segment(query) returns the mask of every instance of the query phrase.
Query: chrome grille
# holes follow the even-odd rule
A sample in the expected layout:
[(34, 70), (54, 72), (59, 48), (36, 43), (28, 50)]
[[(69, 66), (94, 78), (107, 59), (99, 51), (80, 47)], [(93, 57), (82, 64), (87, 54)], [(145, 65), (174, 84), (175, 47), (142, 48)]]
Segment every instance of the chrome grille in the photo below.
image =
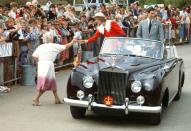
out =
[(128, 74), (126, 73), (116, 72), (100, 71), (99, 74), (99, 83), (97, 91), (97, 102), (103, 104), (104, 97), (107, 96), (112, 96), (113, 98), (113, 104), (117, 105), (121, 105), (125, 103), (124, 102), (126, 95), (126, 90), (128, 86)]

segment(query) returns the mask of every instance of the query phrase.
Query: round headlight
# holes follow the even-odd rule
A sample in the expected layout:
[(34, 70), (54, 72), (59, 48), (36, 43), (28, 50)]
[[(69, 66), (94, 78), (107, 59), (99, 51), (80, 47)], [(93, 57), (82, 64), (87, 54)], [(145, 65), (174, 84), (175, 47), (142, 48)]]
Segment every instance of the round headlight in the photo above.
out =
[(146, 91), (151, 91), (152, 89), (152, 85), (149, 83), (144, 83), (144, 87)]
[(90, 76), (85, 76), (83, 79), (83, 84), (85, 88), (91, 88), (93, 85), (94, 81), (92, 77)]
[(141, 91), (142, 87), (142, 85), (140, 81), (135, 81), (131, 84), (131, 88), (132, 92), (137, 93), (139, 93)]
[(141, 105), (145, 102), (145, 98), (142, 96), (138, 96), (137, 98), (137, 102), (140, 106)]
[(85, 97), (85, 93), (81, 90), (78, 90), (77, 93), (77, 98), (82, 99)]

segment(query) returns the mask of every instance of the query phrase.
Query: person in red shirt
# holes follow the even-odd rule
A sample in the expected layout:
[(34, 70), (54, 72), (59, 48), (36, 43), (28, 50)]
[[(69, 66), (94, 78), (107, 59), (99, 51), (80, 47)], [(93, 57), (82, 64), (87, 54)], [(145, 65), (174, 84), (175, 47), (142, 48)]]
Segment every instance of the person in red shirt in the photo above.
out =
[(177, 24), (176, 18), (175, 14), (174, 14), (170, 16), (170, 20), (172, 25), (171, 33), (172, 31), (172, 41), (175, 42), (176, 38), (176, 30), (178, 25)]
[(106, 20), (106, 18), (104, 14), (100, 12), (98, 13), (96, 13), (94, 18), (98, 26), (96, 31), (94, 35), (87, 40), (82, 40), (79, 42), (84, 43), (88, 43), (88, 44), (93, 42), (97, 40), (97, 39), (101, 34), (105, 36), (106, 37), (121, 37), (126, 35), (122, 28), (114, 21), (110, 20)]

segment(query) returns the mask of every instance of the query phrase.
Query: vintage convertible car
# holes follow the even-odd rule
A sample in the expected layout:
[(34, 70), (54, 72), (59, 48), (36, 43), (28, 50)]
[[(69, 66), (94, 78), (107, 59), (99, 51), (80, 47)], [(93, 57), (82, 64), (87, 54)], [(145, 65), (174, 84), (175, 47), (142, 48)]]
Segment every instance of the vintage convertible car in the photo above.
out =
[(119, 114), (126, 115), (132, 112), (139, 113), (146, 113), (151, 124), (160, 124), (162, 111), (166, 107), (174, 100), (179, 100), (181, 96), (181, 92), (184, 82), (185, 77), (183, 60), (177, 56), (176, 48), (170, 45), (166, 46), (161, 42), (152, 40), (148, 40), (136, 38), (131, 38), (119, 37), (117, 38), (105, 38), (99, 56), (82, 63), (73, 69), (69, 78), (67, 86), (67, 98), (64, 98), (65, 103), (69, 104), (71, 113), (74, 118), (81, 118), (85, 116), (86, 110), (91, 110), (97, 113), (109, 113), (112, 115), (117, 115)]

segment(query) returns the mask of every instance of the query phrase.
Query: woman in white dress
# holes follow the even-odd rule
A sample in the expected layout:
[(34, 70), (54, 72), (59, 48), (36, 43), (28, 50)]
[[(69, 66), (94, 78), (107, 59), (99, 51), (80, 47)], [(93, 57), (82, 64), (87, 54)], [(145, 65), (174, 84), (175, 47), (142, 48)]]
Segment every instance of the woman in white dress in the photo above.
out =
[(38, 94), (34, 97), (33, 101), (35, 106), (39, 106), (39, 100), (41, 96), (44, 92), (49, 90), (53, 91), (53, 92), (55, 99), (55, 104), (60, 104), (61, 102), (57, 94), (57, 86), (55, 77), (54, 62), (56, 58), (57, 54), (67, 49), (73, 45), (76, 41), (77, 40), (72, 40), (70, 43), (63, 45), (52, 43), (48, 43), (40, 45), (34, 52), (32, 56), (38, 61), (37, 81), (37, 86), (36, 86)]

